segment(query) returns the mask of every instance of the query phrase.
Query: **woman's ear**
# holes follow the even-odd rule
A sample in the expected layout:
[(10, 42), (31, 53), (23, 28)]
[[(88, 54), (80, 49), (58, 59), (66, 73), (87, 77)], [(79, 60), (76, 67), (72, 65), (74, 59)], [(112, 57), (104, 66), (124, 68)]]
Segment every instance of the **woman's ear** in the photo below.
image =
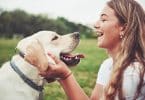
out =
[(120, 29), (120, 39), (121, 39), (125, 36), (125, 32), (127, 24), (125, 24), (121, 26)]
[(126, 30), (127, 24), (126, 22), (125, 24), (121, 25), (121, 30), (120, 28), (121, 32), (124, 32)]

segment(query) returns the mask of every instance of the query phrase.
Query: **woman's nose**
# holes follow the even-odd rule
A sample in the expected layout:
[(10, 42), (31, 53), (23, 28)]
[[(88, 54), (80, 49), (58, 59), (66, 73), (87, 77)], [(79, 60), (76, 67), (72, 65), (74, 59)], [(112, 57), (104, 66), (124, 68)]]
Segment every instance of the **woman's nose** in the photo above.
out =
[(97, 20), (95, 24), (94, 25), (95, 30), (96, 29), (100, 28), (100, 22), (98, 21)]

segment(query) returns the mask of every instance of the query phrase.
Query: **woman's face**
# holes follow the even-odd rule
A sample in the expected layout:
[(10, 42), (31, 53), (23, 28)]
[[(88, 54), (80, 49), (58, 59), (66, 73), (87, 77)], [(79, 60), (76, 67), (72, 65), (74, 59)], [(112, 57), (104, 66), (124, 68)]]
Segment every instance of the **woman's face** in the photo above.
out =
[(119, 21), (115, 15), (115, 13), (113, 9), (108, 6), (106, 6), (102, 11), (100, 18), (96, 23), (95, 25), (96, 31), (98, 35), (98, 46), (102, 48), (109, 49), (113, 49), (117, 47), (118, 46), (120, 46), (121, 41), (120, 37), (119, 33), (120, 34), (122, 28), (120, 24), (119, 25)]

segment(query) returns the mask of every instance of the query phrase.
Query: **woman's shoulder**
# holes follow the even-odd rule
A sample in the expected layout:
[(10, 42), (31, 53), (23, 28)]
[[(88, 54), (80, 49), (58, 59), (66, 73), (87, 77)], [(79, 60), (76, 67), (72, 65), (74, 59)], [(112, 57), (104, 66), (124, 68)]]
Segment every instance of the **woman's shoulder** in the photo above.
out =
[(132, 62), (127, 68), (125, 71), (126, 74), (137, 74), (138, 75), (142, 69), (143, 66), (142, 66), (140, 62)]
[(109, 65), (107, 64), (112, 65), (113, 64), (113, 60), (110, 56), (109, 58), (105, 59), (102, 64), (103, 65), (107, 65), (105, 64)]
[(106, 59), (101, 63), (100, 67), (99, 72), (103, 72), (108, 70), (106, 69), (111, 69), (112, 67), (113, 62), (112, 58), (108, 58)]

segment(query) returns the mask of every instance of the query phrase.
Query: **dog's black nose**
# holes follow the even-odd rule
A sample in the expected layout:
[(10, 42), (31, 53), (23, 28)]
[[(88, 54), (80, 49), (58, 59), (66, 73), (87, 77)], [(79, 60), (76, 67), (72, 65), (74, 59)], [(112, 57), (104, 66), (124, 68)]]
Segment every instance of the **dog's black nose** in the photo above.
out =
[(73, 34), (73, 38), (76, 39), (80, 39), (80, 35), (79, 32), (74, 32)]

